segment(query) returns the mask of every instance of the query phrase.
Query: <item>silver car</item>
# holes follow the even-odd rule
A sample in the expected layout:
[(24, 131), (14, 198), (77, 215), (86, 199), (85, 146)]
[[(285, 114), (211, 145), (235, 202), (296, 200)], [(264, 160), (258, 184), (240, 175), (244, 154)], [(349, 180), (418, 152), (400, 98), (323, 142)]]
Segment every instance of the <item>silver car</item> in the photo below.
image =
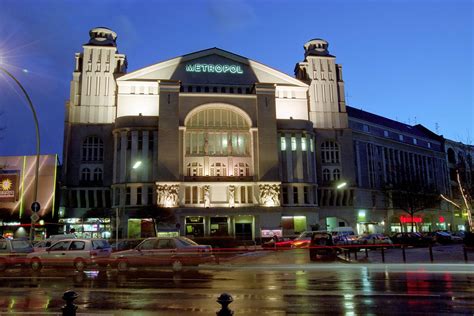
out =
[(127, 271), (129, 267), (148, 266), (171, 266), (174, 271), (180, 271), (184, 265), (196, 265), (208, 262), (213, 262), (215, 258), (212, 252), (212, 247), (208, 245), (200, 245), (185, 237), (156, 237), (146, 239), (133, 249), (113, 253), (110, 258), (111, 265), (116, 268), (121, 272)]
[(107, 240), (103, 239), (65, 239), (54, 243), (44, 251), (31, 253), (26, 257), (33, 271), (38, 271), (45, 266), (58, 266), (73, 267), (79, 271), (83, 271), (87, 266), (92, 265), (107, 266), (109, 257), (111, 253), (111, 248)]

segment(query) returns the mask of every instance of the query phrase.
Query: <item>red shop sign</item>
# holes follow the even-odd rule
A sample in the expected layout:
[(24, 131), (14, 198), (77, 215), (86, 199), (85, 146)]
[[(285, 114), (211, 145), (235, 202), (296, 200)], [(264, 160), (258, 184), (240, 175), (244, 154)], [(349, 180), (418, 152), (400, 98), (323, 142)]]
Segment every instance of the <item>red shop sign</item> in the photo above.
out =
[(418, 216), (413, 216), (413, 221), (411, 216), (402, 216), (404, 215), (400, 216), (400, 222), (403, 223), (420, 223), (422, 222), (422, 218)]

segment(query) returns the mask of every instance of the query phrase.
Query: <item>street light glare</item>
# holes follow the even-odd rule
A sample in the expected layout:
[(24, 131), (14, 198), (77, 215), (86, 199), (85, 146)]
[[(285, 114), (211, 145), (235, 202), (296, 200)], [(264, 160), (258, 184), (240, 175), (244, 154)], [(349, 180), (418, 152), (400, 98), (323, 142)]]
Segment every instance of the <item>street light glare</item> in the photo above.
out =
[(140, 166), (142, 162), (141, 161), (137, 161), (137, 163), (136, 161), (132, 168), (135, 169), (136, 169)]
[(341, 184), (337, 185), (337, 189), (345, 188), (344, 187), (348, 184), (346, 182), (342, 182), (344, 183), (339, 183)]

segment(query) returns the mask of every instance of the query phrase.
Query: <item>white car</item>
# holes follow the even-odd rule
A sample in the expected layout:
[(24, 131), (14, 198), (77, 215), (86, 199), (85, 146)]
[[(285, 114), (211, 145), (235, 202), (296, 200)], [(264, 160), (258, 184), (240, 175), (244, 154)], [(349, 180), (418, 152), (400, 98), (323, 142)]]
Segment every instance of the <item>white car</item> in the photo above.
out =
[(32, 270), (37, 271), (46, 266), (65, 267), (73, 267), (79, 271), (83, 271), (87, 266), (92, 265), (107, 266), (109, 259), (112, 250), (107, 240), (103, 239), (65, 239), (53, 243), (51, 247), (47, 248), (43, 251), (31, 253), (27, 255), (27, 260)]

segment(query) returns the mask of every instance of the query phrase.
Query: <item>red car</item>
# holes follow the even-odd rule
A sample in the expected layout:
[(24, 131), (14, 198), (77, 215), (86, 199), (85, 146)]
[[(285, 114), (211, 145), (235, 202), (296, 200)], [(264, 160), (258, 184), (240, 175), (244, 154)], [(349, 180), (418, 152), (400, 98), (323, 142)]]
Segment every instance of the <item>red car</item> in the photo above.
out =
[(275, 248), (279, 249), (286, 248), (291, 248), (293, 244), (293, 240), (292, 240), (289, 238), (280, 238), (276, 240), (274, 239), (272, 239), (262, 244), (262, 247), (265, 248)]

